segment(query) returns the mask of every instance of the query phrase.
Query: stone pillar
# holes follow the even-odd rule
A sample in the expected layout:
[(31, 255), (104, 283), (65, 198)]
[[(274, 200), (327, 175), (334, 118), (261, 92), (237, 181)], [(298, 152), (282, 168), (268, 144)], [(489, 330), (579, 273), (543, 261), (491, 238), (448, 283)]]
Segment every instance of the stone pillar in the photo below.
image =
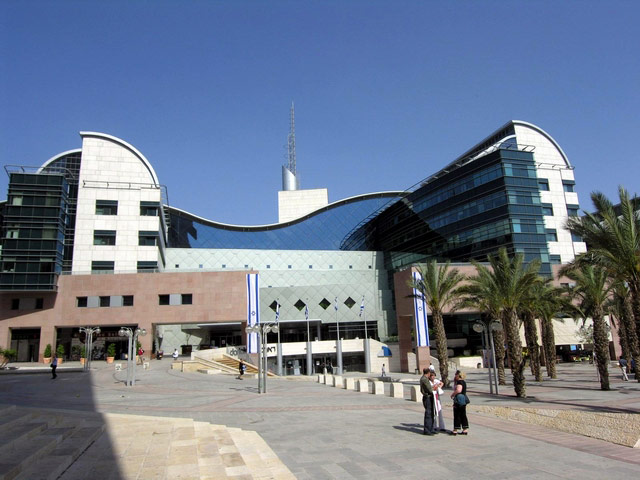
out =
[(359, 379), (357, 383), (357, 391), (367, 393), (369, 393), (369, 380), (367, 379)]
[(384, 395), (385, 391), (384, 386), (384, 382), (380, 381), (374, 381), (372, 382), (373, 386), (373, 391), (371, 392), (375, 395)]
[(341, 376), (337, 376), (337, 375), (333, 377), (333, 386), (337, 388), (343, 388), (343, 377)]
[(412, 385), (411, 388), (411, 401), (417, 402), (421, 402), (422, 400), (422, 396), (419, 385)]
[(404, 386), (402, 383), (398, 382), (392, 382), (391, 385), (390, 396), (394, 398), (404, 398)]
[(44, 351), (48, 343), (51, 345), (52, 355), (55, 355), (56, 345), (56, 330), (55, 326), (46, 324), (41, 327), (40, 335), (40, 339), (38, 361), (43, 362), (44, 355)]
[(411, 331), (413, 320), (413, 315), (400, 315), (397, 317), (398, 323), (398, 344), (400, 352), (400, 364), (402, 372), (408, 372), (408, 365), (407, 354), (412, 351), (412, 346)]
[(428, 368), (431, 365), (430, 347), (416, 347), (416, 366), (420, 375), (424, 368)]
[(354, 390), (355, 388), (355, 383), (356, 383), (354, 378), (346, 377), (348, 378), (344, 378), (344, 388), (347, 390)]

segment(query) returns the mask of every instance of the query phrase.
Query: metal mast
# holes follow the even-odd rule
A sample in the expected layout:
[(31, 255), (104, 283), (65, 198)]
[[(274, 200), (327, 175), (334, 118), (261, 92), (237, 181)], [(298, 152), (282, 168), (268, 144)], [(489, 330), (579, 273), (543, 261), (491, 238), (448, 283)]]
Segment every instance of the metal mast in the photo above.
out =
[(287, 153), (288, 163), (282, 166), (282, 189), (285, 191), (294, 191), (299, 189), (299, 181), (297, 177), (296, 166), (295, 134), (295, 123), (294, 104), (292, 101), (290, 111), (290, 131), (288, 137)]

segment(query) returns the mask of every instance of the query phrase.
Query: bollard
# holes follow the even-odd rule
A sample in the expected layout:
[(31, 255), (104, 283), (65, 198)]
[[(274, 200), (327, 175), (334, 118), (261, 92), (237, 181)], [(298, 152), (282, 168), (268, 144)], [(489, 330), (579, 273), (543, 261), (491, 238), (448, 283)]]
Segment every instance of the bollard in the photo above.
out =
[(355, 380), (354, 378), (346, 377), (348, 378), (344, 378), (343, 382), (345, 390), (355, 390)]
[(390, 386), (391, 387), (390, 392), (390, 396), (394, 398), (404, 398), (404, 385), (401, 383), (397, 382), (393, 382)]
[(369, 393), (369, 380), (367, 379), (359, 379), (357, 383), (357, 391), (367, 393)]
[(384, 395), (385, 391), (384, 384), (384, 382), (380, 381), (374, 381), (372, 382), (373, 386), (373, 389), (372, 394), (377, 395)]
[(337, 375), (333, 377), (333, 386), (337, 388), (343, 388), (343, 380), (342, 376), (339, 376)]
[(411, 401), (417, 402), (421, 402), (422, 400), (422, 396), (419, 385), (412, 385), (411, 388)]

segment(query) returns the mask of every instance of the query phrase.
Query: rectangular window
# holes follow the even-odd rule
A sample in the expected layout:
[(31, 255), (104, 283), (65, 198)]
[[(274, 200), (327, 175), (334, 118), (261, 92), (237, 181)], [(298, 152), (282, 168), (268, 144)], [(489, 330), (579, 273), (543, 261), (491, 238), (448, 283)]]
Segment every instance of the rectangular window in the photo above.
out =
[(573, 242), (583, 242), (583, 241), (582, 237), (574, 233), (571, 233), (572, 241)]
[(157, 246), (158, 232), (152, 231), (139, 231), (139, 246)]
[(109, 246), (116, 244), (116, 230), (94, 230), (94, 238), (93, 243), (94, 245)]
[(166, 294), (162, 294), (158, 296), (159, 298), (159, 305), (170, 305), (170, 295)]
[(549, 242), (556, 242), (558, 241), (556, 229), (547, 229), (545, 233), (546, 233), (546, 240)]
[(140, 201), (140, 216), (159, 216), (159, 204), (156, 202)]
[(85, 296), (86, 297), (77, 297), (77, 307), (84, 308), (82, 307), (87, 307), (88, 303), (87, 300), (89, 299)]
[(549, 191), (549, 184), (548, 180), (544, 179), (538, 179), (538, 183), (540, 191)]
[(563, 180), (562, 185), (563, 183), (563, 188), (564, 192), (574, 192), (575, 190), (575, 183), (576, 182)]
[(110, 297), (108, 296), (100, 296), (99, 299), (99, 303), (100, 307), (109, 307), (110, 305)]
[(43, 298), (36, 298), (35, 305), (35, 309), (43, 309), (43, 302), (44, 304)]
[(96, 215), (117, 215), (118, 204), (118, 200), (96, 200), (96, 212), (95, 210)]
[(567, 205), (567, 212), (568, 216), (578, 216), (579, 206), (575, 205)]
[(134, 296), (132, 295), (124, 295), (122, 298), (122, 302), (123, 306), (133, 306), (134, 304)]
[(542, 207), (542, 211), (543, 215), (548, 216), (553, 216), (553, 207), (550, 205), (552, 204), (543, 204)]
[(552, 264), (560, 264), (561, 262), (561, 256), (559, 255), (550, 255), (549, 257), (551, 265)]
[(156, 261), (138, 261), (137, 264), (137, 272), (140, 273), (152, 273), (158, 270), (158, 266)]
[(91, 272), (95, 274), (110, 273), (114, 272), (114, 261), (92, 261), (91, 268)]
[(192, 294), (182, 294), (181, 297), (181, 303), (184, 305), (191, 305), (192, 303)]
[(13, 298), (11, 302), (11, 309), (13, 310), (17, 310), (19, 309), (20, 299), (18, 298)]

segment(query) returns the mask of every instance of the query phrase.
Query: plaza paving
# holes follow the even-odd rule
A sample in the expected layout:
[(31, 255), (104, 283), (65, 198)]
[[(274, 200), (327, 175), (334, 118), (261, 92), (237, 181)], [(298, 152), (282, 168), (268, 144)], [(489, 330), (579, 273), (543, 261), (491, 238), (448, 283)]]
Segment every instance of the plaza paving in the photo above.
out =
[[(268, 394), (257, 395), (257, 379), (236, 380), (233, 376), (184, 373), (171, 369), (171, 358), (151, 362), (149, 370), (137, 369), (137, 386), (129, 389), (122, 384), (127, 373), (94, 361), (92, 373), (71, 372), (60, 366), (58, 380), (51, 380), (47, 373), (0, 376), (0, 403), (75, 411), (185, 418), (257, 432), (297, 479), (400, 478), (560, 478), (637, 477), (640, 473), (640, 450), (553, 429), (499, 418), (488, 412), (473, 411), (489, 406), (528, 407), (590, 412), (640, 413), (640, 384), (634, 381), (622, 382), (617, 369), (611, 368), (612, 391), (600, 392), (593, 365), (560, 365), (558, 380), (528, 384), (527, 399), (517, 399), (510, 388), (501, 387), (500, 396), (489, 396), (486, 370), (468, 371), (469, 391), (472, 403), (469, 407), (470, 435), (465, 437), (440, 434), (432, 437), (422, 436), (422, 405), (411, 401), (339, 389), (311, 381), (268, 378)], [(392, 373), (391, 377), (417, 383), (418, 376)], [(451, 427), (451, 409), (448, 403), (445, 408), (446, 426)], [(170, 477), (157, 476), (153, 478), (183, 478), (175, 473)]]

